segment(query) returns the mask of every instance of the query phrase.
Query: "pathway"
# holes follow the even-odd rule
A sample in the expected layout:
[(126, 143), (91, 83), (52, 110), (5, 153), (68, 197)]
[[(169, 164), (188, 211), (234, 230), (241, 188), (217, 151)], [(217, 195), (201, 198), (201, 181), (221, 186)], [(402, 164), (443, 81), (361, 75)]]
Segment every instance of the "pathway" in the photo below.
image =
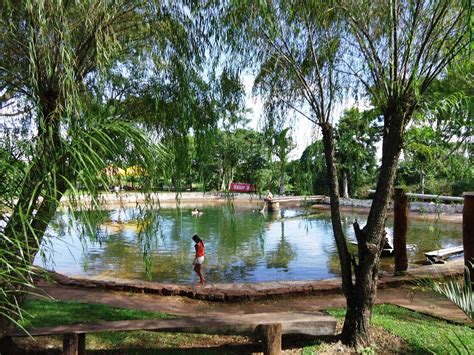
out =
[[(196, 316), (204, 314), (209, 315), (263, 313), (292, 311), (296, 312), (309, 311), (321, 311), (329, 308), (345, 306), (345, 299), (339, 290), (341, 281), (332, 281), (333, 289), (330, 294), (327, 289), (332, 282), (324, 281), (323, 294), (317, 292), (310, 295), (280, 296), (267, 300), (262, 298), (251, 300), (240, 299), (236, 302), (213, 302), (185, 297), (110, 290), (103, 288), (86, 288), (78, 286), (71, 286), (59, 285), (42, 281), (37, 284), (44, 293), (58, 300), (75, 300), (86, 303), (98, 303), (127, 308), (163, 312), (176, 315)], [(443, 297), (431, 292), (423, 290), (409, 283), (402, 284), (399, 279), (389, 275), (382, 275), (379, 284), (377, 303), (391, 303), (424, 313), (455, 321), (471, 323), (467, 316), (448, 300)], [(239, 288), (240, 292), (244, 292), (247, 285), (249, 293), (257, 289), (259, 293), (263, 292), (263, 286), (270, 292), (276, 288), (280, 290), (279, 283), (268, 283), (260, 286), (247, 284), (227, 285), (186, 286), (193, 289), (195, 293), (204, 292), (208, 294), (213, 292), (221, 293), (230, 288)], [(436, 267), (440, 271), (462, 269), (462, 263), (458, 261)], [(288, 287), (288, 283), (284, 283), (284, 288)], [(414, 273), (421, 273), (421, 271), (414, 271)]]

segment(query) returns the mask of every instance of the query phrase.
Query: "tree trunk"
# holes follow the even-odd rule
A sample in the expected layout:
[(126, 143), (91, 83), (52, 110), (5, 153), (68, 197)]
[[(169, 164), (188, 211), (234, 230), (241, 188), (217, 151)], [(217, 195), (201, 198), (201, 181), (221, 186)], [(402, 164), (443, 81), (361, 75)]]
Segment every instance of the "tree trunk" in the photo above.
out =
[(343, 328), (341, 335), (341, 342), (345, 344), (355, 346), (360, 345), (365, 346), (371, 343), (369, 332), (372, 313), (372, 308), (374, 303), (374, 299), (371, 295), (372, 292), (375, 292), (374, 287), (375, 282), (371, 282), (371, 277), (365, 279), (366, 283), (363, 288), (361, 285), (363, 281), (359, 278), (356, 283), (352, 293), (347, 298), (346, 313)]
[(284, 195), (285, 191), (285, 166), (283, 162), (281, 162), (280, 179), (279, 189), (279, 193), (280, 195)]
[(229, 178), (226, 184), (226, 187), (227, 189), (230, 188), (230, 183), (234, 181), (234, 170), (231, 166), (230, 171)]
[(349, 198), (348, 185), (348, 174), (347, 170), (344, 169), (343, 172), (343, 182), (342, 180), (343, 188), (343, 198)]
[(346, 315), (341, 336), (341, 341), (345, 344), (352, 346), (367, 346), (371, 344), (371, 340), (369, 330), (371, 321), (372, 309), (375, 302), (378, 277), (378, 269), (381, 246), (372, 245), (364, 242), (367, 237), (364, 230), (361, 230), (357, 222), (355, 222), (354, 227), (358, 244), (358, 250), (359, 260), (358, 264), (354, 263), (355, 283), (346, 297), (347, 301)]
[[(341, 340), (346, 344), (353, 346), (361, 344), (365, 345), (370, 343), (369, 335), (368, 331), (371, 317), (371, 312), (374, 300), (377, 273), (373, 273), (374, 269), (369, 262), (364, 260), (368, 258), (367, 251), (373, 258), (374, 252), (373, 247), (369, 250), (363, 246), (361, 247), (362, 235), (365, 233), (359, 229), (356, 222), (356, 234), (359, 244), (360, 265), (356, 265), (348, 251), (344, 233), (343, 233), (339, 208), (339, 189), (337, 174), (337, 167), (335, 161), (335, 153), (332, 127), (329, 124), (321, 125), (322, 131), (326, 165), (330, 184), (329, 188), (330, 192), (331, 216), (332, 225), (341, 266), (342, 289), (347, 301), (347, 307), (345, 320), (343, 330), (341, 334)], [(355, 283), (352, 280), (352, 264), (354, 265)]]
[(31, 267), (40, 246), (47, 227), (56, 212), (60, 199), (68, 187), (66, 181), (72, 177), (67, 174), (67, 159), (62, 154), (58, 117), (55, 117), (54, 110), (50, 105), (46, 105), (48, 112), (43, 113), (44, 125), (40, 125), (33, 161), (24, 179), (19, 196), (4, 231), (5, 237), (0, 243), (0, 248), (8, 252), (4, 253), (5, 260), (10, 266), (8, 273), (3, 276), (1, 288), (4, 292), (0, 301), (0, 305), (4, 310), (4, 316), (0, 316), (0, 339), (12, 328), (12, 320), (8, 318), (17, 319), (18, 315), (16, 311), (9, 308), (14, 304), (21, 304), (25, 295), (24, 289), (31, 284)]
[(225, 182), (226, 178), (225, 177), (225, 169), (223, 165), (221, 165), (220, 170), (220, 191), (224, 191), (226, 189)]
[(474, 221), (472, 217), (474, 214), (474, 192), (464, 192), (463, 223), (463, 239), (464, 259), (465, 267), (469, 270), (470, 278), (471, 279), (467, 279), (467, 271), (465, 274), (466, 279), (466, 283), (471, 283), (471, 287), (474, 291)]
[(339, 207), (339, 190), (337, 174), (337, 169), (335, 157), (335, 151), (332, 125), (326, 123), (321, 125), (323, 137), (324, 150), (326, 166), (329, 180), (330, 207), (331, 211), (331, 220), (340, 262), (341, 266), (341, 274), (343, 291), (346, 297), (352, 292), (352, 280), (351, 257), (348, 251), (344, 233), (342, 229), (341, 219)]
[(423, 194), (424, 194), (425, 188), (425, 175), (423, 171), (421, 171), (419, 175), (420, 182), (419, 180), (420, 186), (420, 193)]
[(395, 265), (395, 275), (403, 274), (408, 269), (408, 261), (406, 243), (406, 239), (408, 228), (408, 199), (403, 189), (404, 188), (395, 188), (394, 193), (394, 205), (393, 209), (394, 217), (393, 242)]
[(355, 234), (358, 242), (358, 263), (354, 263), (355, 283), (353, 289), (347, 295), (347, 311), (341, 337), (343, 343), (352, 346), (366, 346), (370, 344), (370, 336), (367, 331), (370, 324), (371, 313), (376, 297), (378, 274), (381, 253), (384, 241), (385, 229), (385, 223), (389, 198), (394, 182), (397, 164), (402, 144), (402, 137), (407, 115), (397, 114), (395, 110), (384, 113), (384, 129), (382, 151), (382, 162), (377, 182), (376, 192), (373, 199), (366, 226), (361, 230), (358, 223), (354, 223)]
[[(66, 178), (63, 174), (59, 174), (52, 171), (51, 174), (57, 174), (54, 178), (56, 182), (53, 188), (44, 197), (37, 209), (36, 213), (31, 218), (29, 223), (21, 219), (21, 214), (12, 215), (8, 223), (9, 229), (5, 229), (5, 234), (9, 240), (25, 240), (25, 245), (8, 245), (9, 249), (12, 253), (6, 255), (8, 262), (12, 269), (9, 275), (5, 275), (3, 279), (16, 280), (12, 283), (2, 285), (2, 289), (6, 292), (8, 298), (4, 298), (0, 302), (0, 306), (5, 307), (9, 310), (9, 304), (16, 304), (21, 305), (26, 295), (25, 290), (27, 286), (33, 284), (31, 279), (32, 273), (31, 267), (38, 251), (49, 223), (55, 215), (60, 200), (67, 189)], [(12, 320), (7, 317), (0, 316), (0, 339), (8, 333), (13, 327)], [(6, 314), (13, 319), (19, 318), (14, 309), (11, 313)], [(18, 208), (26, 208), (22, 201), (18, 201)], [(23, 255), (23, 258), (17, 258), (16, 255)]]

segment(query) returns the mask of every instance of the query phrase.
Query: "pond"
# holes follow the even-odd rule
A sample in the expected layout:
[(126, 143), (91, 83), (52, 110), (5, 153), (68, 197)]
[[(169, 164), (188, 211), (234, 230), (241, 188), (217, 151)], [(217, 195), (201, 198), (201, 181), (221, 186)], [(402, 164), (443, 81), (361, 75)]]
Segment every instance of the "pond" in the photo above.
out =
[[(197, 278), (192, 269), (194, 251), (192, 235), (197, 234), (205, 241), (206, 257), (203, 267), (207, 281), (213, 283), (281, 281), (296, 280), (316, 280), (339, 276), (339, 264), (329, 214), (319, 213), (301, 208), (283, 208), (279, 212), (262, 214), (254, 212), (255, 204), (209, 204), (199, 206), (203, 213), (199, 216), (192, 216), (192, 206), (177, 209), (172, 207), (155, 210), (144, 210), (140, 208), (122, 208), (114, 210), (95, 212), (91, 219), (95, 221), (90, 227), (79, 218), (74, 220), (65, 212), (57, 215), (48, 228), (48, 233), (51, 237), (45, 240), (35, 261), (36, 264), (68, 275), (150, 280), (158, 282), (184, 284), (197, 282)], [(462, 225), (420, 221), (409, 221), (408, 243), (413, 247), (408, 252), (410, 263), (424, 260), (423, 252), (462, 244)], [(352, 225), (355, 217), (363, 227), (366, 217), (362, 215), (343, 214), (343, 226), (350, 240), (355, 240)], [(393, 271), (393, 258), (383, 258), (382, 269)], [(392, 234), (392, 222), (389, 217), (387, 224), (387, 233)]]

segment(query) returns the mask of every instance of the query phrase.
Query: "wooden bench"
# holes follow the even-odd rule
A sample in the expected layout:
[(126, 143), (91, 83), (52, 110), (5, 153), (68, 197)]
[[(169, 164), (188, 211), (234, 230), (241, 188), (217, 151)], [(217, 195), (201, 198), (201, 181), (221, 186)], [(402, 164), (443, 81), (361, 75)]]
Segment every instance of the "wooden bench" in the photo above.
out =
[(458, 254), (463, 253), (463, 246), (455, 246), (457, 247), (453, 247), (442, 249), (437, 250), (425, 253), (425, 255), (429, 261), (437, 263), (444, 263), (444, 259), (450, 256), (452, 256)]
[(28, 329), (28, 334), (23, 331), (18, 330), (9, 334), (10, 337), (40, 336), (51, 335), (63, 335), (63, 353), (68, 355), (85, 354), (85, 337), (87, 333), (122, 331), (134, 331), (143, 330), (159, 332), (170, 332), (227, 335), (257, 335), (263, 339), (264, 354), (279, 354), (281, 350), (281, 334), (305, 334), (317, 336), (335, 334), (336, 318), (321, 313), (307, 312), (289, 313), (267, 313), (217, 316), (191, 317), (171, 319), (157, 319), (114, 321), (91, 324), (79, 324)]

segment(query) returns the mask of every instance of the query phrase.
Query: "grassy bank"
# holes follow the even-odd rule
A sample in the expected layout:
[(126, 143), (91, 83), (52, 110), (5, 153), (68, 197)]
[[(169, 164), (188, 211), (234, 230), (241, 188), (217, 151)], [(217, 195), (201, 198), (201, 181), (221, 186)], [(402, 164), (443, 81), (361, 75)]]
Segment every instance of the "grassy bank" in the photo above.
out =
[[(474, 329), (465, 325), (456, 324), (393, 305), (385, 304), (376, 306), (373, 313), (372, 322), (376, 331), (381, 328), (389, 333), (402, 339), (404, 349), (400, 349), (400, 352), (405, 353), (407, 352), (421, 354), (429, 353), (444, 354), (470, 354), (474, 353)], [(345, 313), (344, 309), (328, 310), (328, 312), (338, 318), (343, 319)], [(377, 345), (381, 346), (380, 342), (384, 340), (382, 338)], [(374, 351), (378, 351), (375, 347)]]
[[(250, 340), (244, 337), (234, 336), (224, 337), (212, 335), (169, 333), (159, 333), (144, 331), (134, 331), (130, 332), (105, 332), (86, 335), (86, 348), (92, 350), (128, 350), (123, 354), (162, 353), (162, 350), (155, 352), (151, 349), (168, 349), (167, 353), (174, 353), (173, 349), (188, 348), (201, 348), (209, 346), (217, 347), (215, 353), (219, 354), (218, 347), (229, 342), (233, 343), (250, 344)], [(84, 304), (77, 302), (59, 302), (39, 300), (26, 301), (25, 309), (27, 316), (21, 324), (25, 327), (40, 327), (81, 323), (93, 323), (122, 320), (173, 318), (173, 316), (164, 313), (116, 308), (99, 304)], [(18, 339), (20, 345), (33, 350), (48, 348), (55, 348), (60, 349), (62, 345), (62, 337), (42, 337), (37, 343), (28, 338)], [(144, 349), (150, 350), (144, 353)], [(196, 353), (203, 353), (196, 350)]]
[[(474, 329), (467, 326), (450, 323), (396, 306), (388, 305), (375, 306), (373, 320), (376, 345), (372, 348), (365, 349), (364, 353), (383, 353), (390, 348), (393, 352), (408, 353), (465, 353), (474, 352)], [(87, 348), (92, 350), (121, 349), (121, 353), (182, 353), (185, 348), (187, 354), (242, 353), (255, 350), (255, 343), (249, 338), (237, 336), (222, 336), (144, 332), (118, 332), (91, 334), (87, 336)], [(94, 323), (105, 321), (158, 318), (168, 318), (172, 316), (163, 313), (129, 310), (94, 304), (83, 304), (76, 302), (56, 302), (40, 300), (27, 301), (26, 307), (29, 317), (23, 322), (24, 326), (40, 327), (78, 323)], [(332, 345), (319, 340), (304, 339), (299, 343), (293, 339), (288, 345), (284, 343), (284, 347), (301, 348), (304, 355), (319, 352), (333, 352)], [(38, 342), (27, 338), (19, 340), (19, 345), (32, 349), (61, 348), (61, 337), (42, 337)], [(344, 309), (329, 310), (329, 312), (342, 320), (344, 315)]]

